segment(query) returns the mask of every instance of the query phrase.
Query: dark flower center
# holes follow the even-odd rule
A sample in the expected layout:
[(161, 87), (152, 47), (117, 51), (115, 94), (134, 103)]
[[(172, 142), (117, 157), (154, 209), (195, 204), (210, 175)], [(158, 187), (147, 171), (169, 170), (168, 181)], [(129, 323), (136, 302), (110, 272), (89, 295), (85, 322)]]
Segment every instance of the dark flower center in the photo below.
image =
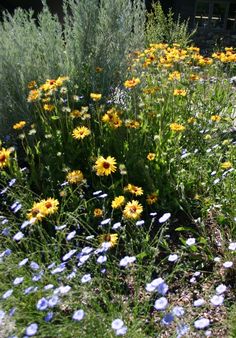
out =
[(110, 167), (110, 163), (106, 162), (104, 162), (103, 165), (104, 168), (107, 169)]

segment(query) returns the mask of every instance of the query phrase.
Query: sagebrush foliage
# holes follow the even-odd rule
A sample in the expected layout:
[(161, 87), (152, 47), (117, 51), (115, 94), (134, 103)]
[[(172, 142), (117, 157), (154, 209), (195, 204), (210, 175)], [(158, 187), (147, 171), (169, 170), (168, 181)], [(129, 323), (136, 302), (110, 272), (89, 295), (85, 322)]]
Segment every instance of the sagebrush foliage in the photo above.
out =
[[(110, 86), (116, 87), (125, 69), (127, 52), (132, 49), (143, 46), (144, 42), (145, 9), (144, 2), (140, 0), (133, 1), (117, 0), (115, 3), (109, 0), (102, 1), (94, 0), (87, 1), (69, 0), (64, 2), (64, 24), (60, 23), (58, 17), (52, 14), (44, 2), (44, 10), (39, 15), (37, 22), (33, 17), (33, 11), (28, 12), (18, 8), (13, 15), (3, 13), (3, 21), (0, 25), (0, 43), (1, 47), (0, 56), (0, 89), (2, 93), (0, 103), (0, 114), (1, 128), (0, 133), (5, 135), (10, 131), (9, 127), (20, 118), (30, 119), (31, 115), (26, 101), (27, 83), (32, 80), (41, 81), (46, 78), (55, 78), (60, 75), (68, 74), (72, 81), (83, 90), (84, 94), (88, 94), (92, 90), (100, 90), (105, 94), (110, 91)], [(94, 77), (96, 67), (104, 68), (102, 73)]]

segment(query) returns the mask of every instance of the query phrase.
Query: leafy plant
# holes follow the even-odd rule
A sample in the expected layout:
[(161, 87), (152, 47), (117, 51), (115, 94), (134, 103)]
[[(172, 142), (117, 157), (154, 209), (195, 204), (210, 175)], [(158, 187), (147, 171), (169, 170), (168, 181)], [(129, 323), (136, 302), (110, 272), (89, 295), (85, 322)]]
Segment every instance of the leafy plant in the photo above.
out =
[(195, 33), (197, 29), (190, 31), (188, 23), (188, 20), (182, 20), (179, 14), (176, 21), (174, 17), (174, 13), (171, 8), (170, 8), (166, 16), (163, 10), (160, 1), (159, 1), (152, 4), (152, 11), (147, 14), (146, 35), (147, 40), (149, 43), (158, 42), (176, 43), (183, 47), (188, 45), (192, 41), (191, 39)]

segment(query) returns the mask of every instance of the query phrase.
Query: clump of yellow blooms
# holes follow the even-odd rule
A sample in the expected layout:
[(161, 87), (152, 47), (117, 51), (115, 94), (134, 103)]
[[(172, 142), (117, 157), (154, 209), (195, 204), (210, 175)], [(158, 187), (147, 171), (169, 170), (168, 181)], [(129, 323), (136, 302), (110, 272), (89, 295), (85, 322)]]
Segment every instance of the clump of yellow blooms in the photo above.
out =
[(60, 88), (64, 83), (64, 82), (69, 80), (69, 77), (65, 76), (61, 76), (56, 79), (47, 79), (46, 82), (37, 88), (36, 89), (37, 85), (35, 81), (31, 81), (28, 85), (28, 88), (31, 89), (28, 96), (27, 101), (29, 102), (33, 102), (38, 101), (41, 97), (45, 96), (43, 95), (50, 96), (58, 90), (59, 86)]
[(224, 52), (217, 52), (212, 54), (212, 58), (213, 58), (222, 62), (223, 63), (225, 63), (236, 62), (236, 53), (233, 48), (234, 47), (226, 47)]
[(58, 211), (59, 203), (57, 199), (51, 198), (47, 198), (49, 199), (44, 199), (39, 202), (34, 202), (33, 207), (30, 209), (28, 215), (27, 213), (27, 218), (31, 220), (34, 220), (34, 223), (38, 221), (42, 221), (44, 218), (57, 212)]
[(26, 126), (26, 121), (19, 121), (19, 122), (13, 125), (13, 129), (16, 130), (24, 128), (25, 124)]
[(110, 108), (102, 117), (102, 120), (103, 122), (108, 124), (112, 127), (114, 128), (118, 128), (122, 125), (122, 121), (119, 116), (120, 116), (121, 113), (114, 108)]

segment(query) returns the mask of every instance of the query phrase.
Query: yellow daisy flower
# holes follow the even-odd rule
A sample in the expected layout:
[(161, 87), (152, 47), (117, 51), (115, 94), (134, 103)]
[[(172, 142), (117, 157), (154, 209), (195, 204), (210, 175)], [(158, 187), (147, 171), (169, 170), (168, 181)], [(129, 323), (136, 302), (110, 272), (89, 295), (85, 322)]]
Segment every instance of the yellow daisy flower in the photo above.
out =
[(146, 200), (148, 205), (151, 205), (157, 202), (158, 198), (158, 197), (157, 193), (153, 193), (149, 195), (148, 194)]
[(169, 80), (171, 81), (176, 80), (180, 80), (181, 76), (181, 73), (177, 71), (173, 71), (175, 72), (170, 73), (168, 79)]
[(134, 220), (139, 219), (141, 214), (143, 210), (143, 208), (141, 204), (136, 200), (132, 200), (132, 201), (127, 203), (124, 209), (123, 213), (124, 217), (128, 219), (132, 219)]
[(102, 156), (100, 156), (95, 163), (95, 167), (96, 173), (98, 176), (102, 176), (106, 175), (107, 176), (116, 171), (116, 160), (114, 157), (108, 156), (106, 159)]
[(136, 120), (127, 120), (125, 121), (125, 125), (127, 128), (131, 128), (136, 129), (140, 127), (140, 122)]
[(47, 198), (49, 199), (43, 200), (41, 201), (40, 204), (45, 211), (44, 211), (46, 216), (49, 215), (56, 213), (58, 210), (59, 203), (57, 199), (51, 198)]
[(124, 86), (127, 88), (132, 88), (136, 86), (141, 82), (139, 78), (133, 78), (129, 80), (127, 80), (124, 82)]
[(102, 217), (103, 215), (103, 210), (99, 208), (95, 208), (93, 214), (94, 212), (94, 217)]
[(37, 89), (32, 89), (34, 90), (30, 90), (27, 100), (28, 102), (32, 102), (37, 101), (40, 97), (40, 91)]
[(35, 222), (40, 221), (42, 221), (44, 217), (45, 219), (46, 213), (46, 208), (43, 208), (41, 204), (40, 206), (40, 203), (35, 203), (34, 201), (34, 204), (32, 208), (31, 208), (29, 213), (27, 213), (27, 218), (30, 220), (35, 219)]
[(153, 161), (155, 159), (156, 155), (155, 153), (150, 153), (147, 155), (147, 158), (149, 161)]
[(34, 89), (37, 85), (36, 81), (32, 81), (28, 83), (28, 88), (30, 89)]
[(119, 208), (123, 205), (125, 201), (125, 197), (121, 195), (122, 196), (115, 197), (113, 201), (112, 202), (112, 208), (115, 209)]
[(110, 243), (111, 247), (115, 246), (116, 244), (117, 246), (118, 238), (118, 234), (103, 234), (98, 237), (100, 243), (102, 243), (106, 242)]
[(170, 129), (173, 131), (177, 132), (181, 132), (185, 130), (186, 129), (183, 125), (175, 123), (171, 123), (173, 124), (170, 124)]
[(128, 184), (124, 189), (124, 191), (127, 191), (135, 195), (135, 196), (139, 196), (143, 195), (143, 189), (140, 187), (136, 186), (132, 184)]
[(186, 96), (187, 95), (187, 91), (182, 89), (174, 89), (173, 95), (176, 96)]
[(83, 173), (79, 170), (75, 170), (70, 172), (67, 174), (66, 180), (71, 184), (78, 184), (82, 182), (84, 178)]
[(85, 137), (90, 135), (91, 133), (90, 129), (86, 128), (88, 127), (82, 126), (80, 127), (78, 127), (73, 130), (72, 134), (73, 138), (79, 140), (85, 138)]

